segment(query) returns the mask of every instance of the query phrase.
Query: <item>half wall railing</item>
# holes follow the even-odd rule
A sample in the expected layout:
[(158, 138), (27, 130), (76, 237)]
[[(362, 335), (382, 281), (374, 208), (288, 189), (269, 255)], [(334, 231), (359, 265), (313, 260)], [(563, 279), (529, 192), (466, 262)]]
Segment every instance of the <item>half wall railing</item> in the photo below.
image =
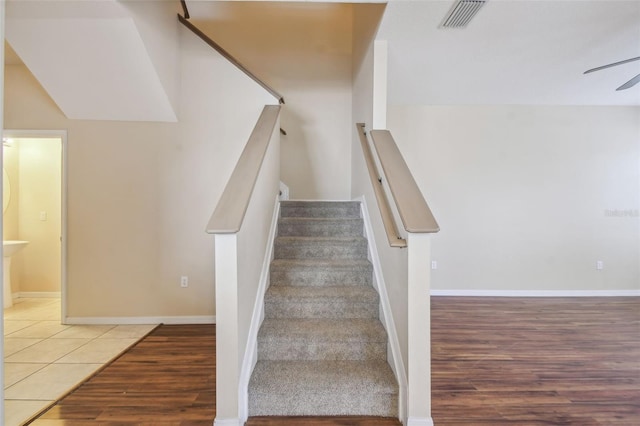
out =
[[(431, 234), (439, 231), (439, 227), (389, 130), (373, 130), (366, 132), (364, 123), (357, 123), (356, 127), (362, 148), (367, 170), (359, 169), (358, 173), (368, 173), (383, 224), (376, 225), (372, 219), (372, 237), (385, 233), (389, 246), (378, 246), (374, 268), (374, 272), (381, 294), (381, 303), (385, 326), (389, 332), (393, 366), (400, 387), (399, 416), (407, 426), (433, 424), (431, 418), (431, 347), (430, 324), (431, 250)], [(386, 194), (387, 188), (391, 192), (397, 214), (400, 218), (407, 238), (400, 235), (392, 206)], [(375, 148), (375, 158), (371, 145)], [(382, 169), (382, 174), (378, 168), (378, 163)], [(369, 196), (363, 195), (365, 202)], [(393, 248), (406, 248), (399, 251)]]
[(383, 170), (383, 174), (379, 173), (368, 141), (364, 122), (356, 124), (368, 171), (390, 246), (402, 248), (407, 246), (406, 240), (400, 236), (383, 184), (384, 179), (386, 179), (405, 230), (411, 233), (436, 233), (440, 229), (416, 182), (398, 148), (389, 130), (373, 130), (369, 132), (379, 160)]

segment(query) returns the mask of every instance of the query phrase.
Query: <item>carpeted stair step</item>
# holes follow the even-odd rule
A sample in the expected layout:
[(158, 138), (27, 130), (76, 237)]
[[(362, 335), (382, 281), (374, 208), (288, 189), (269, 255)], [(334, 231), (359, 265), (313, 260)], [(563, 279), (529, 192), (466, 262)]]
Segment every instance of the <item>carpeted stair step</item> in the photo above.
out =
[(265, 318), (379, 318), (379, 295), (371, 286), (340, 286), (308, 287), (300, 286), (270, 286), (265, 295)]
[(387, 360), (387, 334), (379, 318), (379, 296), (373, 286), (373, 268), (368, 259), (368, 248), (358, 202), (316, 202), (282, 201), (277, 236), (274, 243), (274, 257), (270, 266), (269, 287), (264, 297), (264, 318), (257, 337), (257, 361), (249, 385), (249, 415), (254, 416), (334, 416), (359, 415), (393, 417), (398, 416), (398, 386)]
[(286, 319), (265, 319), (258, 335), (258, 360), (317, 360), (321, 361), (330, 360), (386, 360), (387, 340), (385, 329), (378, 319), (300, 319), (296, 320)]
[(362, 285), (371, 286), (373, 269), (372, 264), (366, 259), (353, 259), (349, 260), (339, 259), (274, 259), (270, 267), (270, 286), (341, 286)]
[(360, 203), (347, 201), (281, 201), (280, 214), (282, 218), (287, 217), (319, 217), (360, 218)]
[(367, 240), (363, 237), (347, 237), (341, 238), (335, 237), (331, 238), (319, 237), (276, 237), (274, 245), (274, 257), (277, 259), (302, 259), (306, 258), (327, 259), (367, 259)]
[(383, 360), (369, 361), (258, 361), (250, 383), (249, 410), (252, 416), (266, 415), (293, 416), (319, 416), (362, 415), (392, 417), (397, 415), (398, 392), (394, 376), (387, 362)]
[(283, 217), (279, 219), (278, 228), (278, 236), (306, 236), (329, 237), (359, 237), (363, 236), (363, 220), (359, 218), (316, 218), (288, 217)]

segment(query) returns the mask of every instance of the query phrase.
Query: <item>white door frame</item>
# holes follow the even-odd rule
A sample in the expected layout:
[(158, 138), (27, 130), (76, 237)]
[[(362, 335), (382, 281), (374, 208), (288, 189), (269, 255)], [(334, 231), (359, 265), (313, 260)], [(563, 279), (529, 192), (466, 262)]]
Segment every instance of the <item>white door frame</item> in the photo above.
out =
[(67, 320), (67, 175), (67, 130), (23, 130), (5, 129), (3, 132), (3, 138), (14, 138), (19, 139), (32, 138), (36, 139), (53, 138), (59, 138), (61, 142), (61, 245), (61, 321), (64, 325)]

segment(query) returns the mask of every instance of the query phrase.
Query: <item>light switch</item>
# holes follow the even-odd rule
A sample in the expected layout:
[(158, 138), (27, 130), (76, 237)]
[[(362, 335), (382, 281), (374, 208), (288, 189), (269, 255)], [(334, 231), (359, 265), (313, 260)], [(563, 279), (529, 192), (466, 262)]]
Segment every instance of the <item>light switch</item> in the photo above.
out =
[(46, 221), (47, 219), (47, 212), (45, 211), (41, 211), (40, 214), (39, 219), (40, 217), (40, 221)]

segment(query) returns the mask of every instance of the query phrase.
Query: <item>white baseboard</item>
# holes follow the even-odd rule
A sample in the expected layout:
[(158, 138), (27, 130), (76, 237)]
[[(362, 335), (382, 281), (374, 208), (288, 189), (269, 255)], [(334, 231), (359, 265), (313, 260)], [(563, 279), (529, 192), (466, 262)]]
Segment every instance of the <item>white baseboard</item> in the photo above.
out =
[(20, 298), (61, 298), (61, 292), (17, 292), (12, 294), (13, 299)]
[(64, 324), (77, 325), (131, 325), (154, 324), (165, 324), (169, 325), (188, 324), (216, 324), (216, 316), (159, 316), (157, 317), (68, 317), (62, 320)]
[(218, 419), (217, 417), (214, 421), (213, 425), (216, 426), (243, 426), (244, 422), (239, 419)]
[(640, 297), (640, 290), (452, 290), (437, 290), (431, 289), (430, 296), (449, 296), (472, 297)]
[(275, 201), (276, 204), (274, 209), (262, 267), (258, 289), (253, 309), (252, 318), (248, 335), (246, 348), (241, 368), (238, 389), (239, 418), (244, 422), (248, 417), (248, 387), (251, 376), (257, 361), (257, 338), (260, 327), (264, 318), (264, 296), (269, 285), (270, 266), (273, 256), (273, 248), (276, 235), (280, 208), (280, 201), (277, 197)]
[(422, 418), (410, 417), (407, 421), (407, 425), (405, 426), (434, 426), (434, 424), (432, 418)]
[(380, 303), (382, 308), (382, 321), (387, 332), (390, 356), (391, 363), (390, 364), (398, 382), (399, 388), (399, 399), (398, 403), (400, 419), (406, 419), (406, 403), (407, 379), (403, 362), (398, 338), (388, 297), (380, 260), (378, 256), (378, 251), (374, 236), (373, 227), (364, 195), (353, 200), (361, 203), (361, 212), (365, 228), (365, 233), (368, 243), (370, 260), (373, 266), (374, 272), (374, 279), (380, 299)]

